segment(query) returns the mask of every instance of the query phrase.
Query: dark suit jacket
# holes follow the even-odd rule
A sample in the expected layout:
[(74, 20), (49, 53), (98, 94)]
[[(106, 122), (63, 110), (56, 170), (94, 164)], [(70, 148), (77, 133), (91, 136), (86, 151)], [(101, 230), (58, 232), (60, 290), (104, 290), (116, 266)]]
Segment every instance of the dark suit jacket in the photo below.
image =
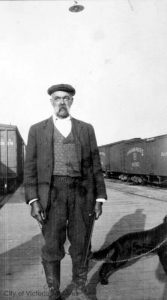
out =
[[(54, 126), (52, 116), (50, 118), (34, 125), (30, 129), (28, 138), (28, 142), (26, 150), (26, 156), (24, 176), (25, 194), (26, 202), (27, 202), (34, 198), (39, 198), (43, 208), (46, 209), (48, 204), (50, 188), (51, 178), (53, 171), (53, 134)], [(81, 165), (82, 177), (81, 188), (85, 196), (84, 205), (85, 212), (89, 214), (92, 210), (94, 206), (96, 198), (107, 198), (103, 176), (100, 161), (99, 154), (94, 131), (92, 125), (78, 120), (72, 117), (72, 128), (74, 137), (76, 141), (76, 152), (77, 150), (78, 139), (81, 145), (81, 154), (79, 158)]]

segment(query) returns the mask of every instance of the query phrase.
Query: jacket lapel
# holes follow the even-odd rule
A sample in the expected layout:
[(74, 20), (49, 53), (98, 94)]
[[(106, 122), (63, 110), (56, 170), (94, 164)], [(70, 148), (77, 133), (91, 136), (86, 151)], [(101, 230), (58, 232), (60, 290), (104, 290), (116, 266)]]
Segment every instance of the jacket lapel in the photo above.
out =
[(81, 122), (78, 120), (74, 118), (71, 118), (72, 124), (72, 129), (75, 140), (76, 138), (80, 140), (81, 131), (83, 127)]
[(43, 125), (43, 129), (42, 131), (43, 137), (41, 137), (45, 142), (45, 144), (50, 151), (53, 152), (53, 138), (54, 126), (52, 117), (51, 117), (45, 121)]

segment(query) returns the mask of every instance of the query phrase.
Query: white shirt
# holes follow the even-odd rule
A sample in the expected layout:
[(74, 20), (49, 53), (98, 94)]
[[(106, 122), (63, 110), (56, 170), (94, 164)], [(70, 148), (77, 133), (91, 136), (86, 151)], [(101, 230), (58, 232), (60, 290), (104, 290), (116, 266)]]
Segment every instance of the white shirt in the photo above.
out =
[(51, 116), (53, 117), (53, 121), (55, 126), (60, 132), (64, 137), (67, 137), (71, 131), (72, 125), (71, 121), (71, 117), (69, 116), (66, 118), (61, 119), (55, 116), (55, 115)]

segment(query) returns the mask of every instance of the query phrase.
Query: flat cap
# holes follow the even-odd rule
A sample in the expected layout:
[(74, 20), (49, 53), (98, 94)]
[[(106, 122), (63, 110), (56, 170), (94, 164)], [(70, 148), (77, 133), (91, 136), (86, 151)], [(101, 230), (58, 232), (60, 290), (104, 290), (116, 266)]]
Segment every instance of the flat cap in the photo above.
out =
[(56, 84), (58, 85), (54, 85), (50, 87), (49, 87), (47, 91), (49, 95), (50, 95), (55, 92), (58, 91), (64, 91), (70, 93), (73, 97), (75, 94), (75, 90), (71, 85), (67, 84)]

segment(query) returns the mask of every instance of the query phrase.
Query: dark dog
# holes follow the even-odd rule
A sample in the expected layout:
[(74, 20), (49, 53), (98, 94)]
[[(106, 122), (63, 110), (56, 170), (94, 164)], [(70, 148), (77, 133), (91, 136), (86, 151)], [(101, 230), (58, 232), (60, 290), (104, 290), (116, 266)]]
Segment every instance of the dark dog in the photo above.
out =
[(140, 258), (144, 255), (151, 254), (158, 254), (159, 258), (165, 272), (167, 275), (167, 216), (164, 217), (163, 223), (149, 230), (137, 232), (133, 232), (122, 236), (115, 241), (107, 247), (91, 254), (91, 259), (100, 260), (106, 260), (100, 269), (99, 274), (101, 284), (108, 284), (108, 279), (111, 274), (119, 268), (126, 264), (127, 262), (134, 261)]

